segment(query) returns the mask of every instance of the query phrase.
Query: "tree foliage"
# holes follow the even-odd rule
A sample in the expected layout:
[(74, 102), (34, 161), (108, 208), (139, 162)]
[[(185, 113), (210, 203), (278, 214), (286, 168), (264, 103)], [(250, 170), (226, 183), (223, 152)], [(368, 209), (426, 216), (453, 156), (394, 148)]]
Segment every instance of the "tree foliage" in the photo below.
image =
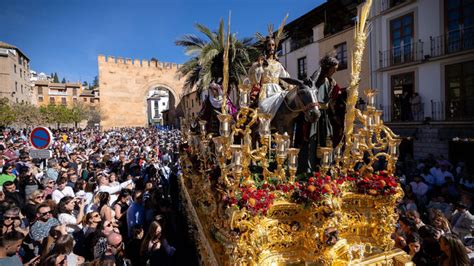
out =
[[(202, 38), (192, 34), (187, 34), (174, 43), (185, 48), (185, 53), (191, 57), (187, 62), (185, 62), (179, 70), (182, 75), (186, 76), (185, 85), (185, 89), (190, 90), (195, 86), (200, 90), (208, 87), (213, 80), (216, 81), (223, 78), (223, 56), (225, 48), (226, 36), (224, 29), (224, 22), (221, 18), (218, 31), (213, 32), (207, 27), (201, 24), (196, 24), (195, 27), (206, 38)], [(254, 60), (257, 53), (254, 47), (252, 38), (246, 38), (238, 40), (235, 33), (230, 35), (229, 62), (229, 86), (236, 86), (247, 74), (246, 70)]]
[(53, 82), (55, 83), (59, 83), (59, 78), (56, 72), (55, 71), (53, 78)]
[(13, 123), (14, 122), (16, 118), (12, 108), (7, 98), (1, 98), (0, 101), (0, 126), (7, 126)]

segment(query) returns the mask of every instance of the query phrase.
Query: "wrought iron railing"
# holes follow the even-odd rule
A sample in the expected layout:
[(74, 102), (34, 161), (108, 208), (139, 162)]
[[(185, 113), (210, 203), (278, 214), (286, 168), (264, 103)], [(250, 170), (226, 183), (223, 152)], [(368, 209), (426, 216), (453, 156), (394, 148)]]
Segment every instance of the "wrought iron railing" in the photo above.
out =
[(422, 40), (417, 42), (413, 42), (406, 44), (394, 47), (388, 50), (384, 51), (379, 51), (379, 67), (382, 68), (413, 62), (420, 61), (424, 58), (423, 49), (423, 44)]
[(450, 31), (443, 35), (435, 37), (430, 37), (430, 53), (431, 57), (436, 57), (468, 50), (474, 49), (474, 27), (462, 28), (462, 27), (458, 30)]
[(391, 122), (420, 122), (425, 120), (425, 115), (424, 110), (425, 106), (423, 102), (418, 104), (414, 104), (409, 106), (402, 106), (399, 104), (395, 104), (387, 106), (380, 105), (383, 111), (383, 117), (384, 121)]
[(431, 119), (436, 121), (449, 120), (454, 121), (452, 120), (463, 121), (474, 121), (474, 100), (468, 100), (464, 99), (462, 100), (436, 101), (431, 101)]

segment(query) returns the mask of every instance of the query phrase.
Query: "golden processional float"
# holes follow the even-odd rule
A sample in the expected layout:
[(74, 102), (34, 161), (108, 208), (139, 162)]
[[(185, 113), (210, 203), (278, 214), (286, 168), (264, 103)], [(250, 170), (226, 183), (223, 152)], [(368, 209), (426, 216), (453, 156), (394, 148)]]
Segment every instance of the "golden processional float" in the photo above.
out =
[[(200, 134), (191, 133), (188, 121), (181, 121), (183, 142), (187, 142), (188, 149), (181, 154), (182, 174), (180, 180), (181, 190), (186, 212), (191, 221), (191, 225), (201, 265), (411, 265), (410, 258), (404, 251), (394, 248), (394, 242), (391, 238), (398, 216), (395, 211), (397, 203), (402, 197), (403, 193), (394, 174), (400, 140), (381, 120), (382, 111), (375, 108), (376, 90), (367, 89), (368, 107), (363, 111), (355, 107), (358, 96), (358, 88), (362, 57), (367, 35), (366, 22), (372, 0), (367, 0), (359, 11), (355, 32), (355, 45), (352, 55), (352, 75), (348, 93), (345, 123), (345, 140), (335, 148), (325, 147), (320, 149), (323, 155), (320, 171), (306, 181), (300, 181), (295, 177), (299, 150), (290, 146), (290, 140), (287, 134), (270, 134), (270, 116), (248, 106), (250, 88), (244, 84), (240, 86), (240, 107), (236, 121), (222, 107), (222, 114), (218, 116), (220, 124), (219, 137), (206, 133), (206, 121), (199, 121)], [(227, 36), (227, 48), (224, 54), (224, 74), (223, 89), (225, 97), (227, 91), (229, 34)], [(210, 178), (210, 172), (216, 162), (220, 171), (217, 180)], [(253, 125), (258, 126), (259, 140), (255, 143), (252, 139)], [(374, 172), (374, 163), (386, 165), (384, 171)], [(268, 167), (271, 163), (277, 167)]]

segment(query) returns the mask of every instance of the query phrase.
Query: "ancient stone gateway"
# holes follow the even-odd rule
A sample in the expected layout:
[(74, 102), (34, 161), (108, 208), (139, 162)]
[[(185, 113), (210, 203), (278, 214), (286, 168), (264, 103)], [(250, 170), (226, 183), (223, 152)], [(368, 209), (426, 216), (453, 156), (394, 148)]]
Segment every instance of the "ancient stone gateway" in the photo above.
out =
[(118, 57), (98, 55), (98, 64), (100, 95), (100, 105), (102, 116), (101, 126), (105, 129), (116, 127), (124, 127), (147, 126), (149, 122), (147, 109), (149, 109), (147, 100), (152, 91), (165, 89), (169, 91), (169, 114), (170, 122), (173, 123), (176, 117), (176, 108), (182, 95), (182, 90), (184, 82), (184, 78), (180, 78), (178, 71), (179, 65), (172, 63), (167, 63), (156, 61), (125, 59)]

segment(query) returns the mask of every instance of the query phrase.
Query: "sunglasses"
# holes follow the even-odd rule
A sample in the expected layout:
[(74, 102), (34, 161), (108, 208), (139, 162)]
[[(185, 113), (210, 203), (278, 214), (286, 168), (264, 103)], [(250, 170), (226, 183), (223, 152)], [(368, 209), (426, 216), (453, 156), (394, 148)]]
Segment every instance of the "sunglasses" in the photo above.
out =
[(35, 199), (44, 199), (44, 197), (42, 196), (39, 196), (35, 197)]
[(51, 213), (51, 211), (47, 211), (47, 212), (40, 213), (41, 216), (45, 216)]
[(16, 220), (21, 218), (18, 216), (4, 216), (4, 220)]
[(91, 216), (94, 218), (100, 217), (100, 215), (99, 214), (95, 214)]
[(56, 182), (54, 181), (49, 181), (48, 184), (54, 184)]

